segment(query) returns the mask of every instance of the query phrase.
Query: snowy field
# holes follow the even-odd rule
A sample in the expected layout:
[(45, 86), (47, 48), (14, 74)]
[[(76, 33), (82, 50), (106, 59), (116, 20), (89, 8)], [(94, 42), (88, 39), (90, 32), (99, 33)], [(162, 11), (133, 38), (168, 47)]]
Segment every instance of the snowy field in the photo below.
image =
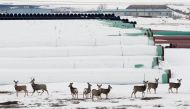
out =
[[(2, 74), (1, 79), (2, 84), (7, 83), (10, 85), (1, 85), (0, 88), (1, 94), (0, 103), (10, 101), (15, 102), (15, 104), (9, 105), (0, 105), (1, 108), (9, 107), (14, 108), (69, 108), (92, 108), (97, 109), (101, 108), (105, 109), (114, 108), (139, 109), (155, 109), (159, 108), (166, 109), (188, 109), (190, 106), (190, 89), (188, 84), (189, 82), (189, 61), (190, 49), (165, 49), (165, 61), (161, 63), (162, 69), (166, 69), (170, 68), (172, 71), (172, 81), (176, 82), (178, 78), (183, 78), (182, 83), (178, 94), (168, 94), (168, 84), (161, 84), (161, 75), (162, 70), (157, 69), (151, 69), (152, 58), (156, 56), (155, 47), (146, 43), (133, 42), (133, 44), (126, 44), (128, 49), (124, 53), (134, 50), (134, 54), (128, 55), (122, 55), (121, 51), (117, 47), (121, 46), (122, 47), (126, 45), (123, 43), (118, 43), (114, 44), (112, 41), (107, 44), (97, 46), (93, 45), (74, 45), (71, 43), (67, 43), (70, 45), (62, 45), (59, 38), (57, 46), (55, 46), (57, 42), (53, 34), (56, 30), (55, 34), (57, 34), (61, 31), (59, 36), (62, 37), (63, 31), (60, 27), (51, 26), (53, 30), (49, 29), (50, 34), (43, 35), (45, 32), (41, 34), (34, 33), (33, 39), (30, 33), (24, 40), (25, 34), (14, 31), (12, 31), (20, 35), (12, 39), (12, 33), (7, 32), (3, 33), (6, 37), (1, 36), (1, 40), (8, 40), (5, 44), (7, 46), (1, 46), (0, 51), (1, 68), (0, 73)], [(131, 94), (133, 89), (134, 83), (141, 83), (145, 79), (154, 82), (154, 78), (156, 78), (159, 77), (159, 86), (157, 90), (157, 94), (145, 94), (145, 101), (141, 97), (141, 93), (137, 93), (137, 98), (131, 98)], [(92, 99), (83, 99), (83, 94), (82, 96), (83, 89), (87, 87), (86, 82), (92, 82), (92, 89), (97, 89), (96, 83), (103, 84), (103, 88), (107, 88), (108, 83), (112, 86), (108, 99), (105, 99), (105, 95), (103, 95), (101, 100), (96, 98), (94, 102)], [(29, 84), (31, 77), (35, 77), (37, 83), (45, 83), (49, 91), (49, 96), (45, 93), (42, 95), (35, 94), (31, 97), (32, 88), (30, 84)], [(26, 84), (30, 95), (24, 98), (24, 93), (19, 93), (19, 97), (16, 97), (13, 81), (14, 79), (19, 80), (21, 84)], [(105, 37), (106, 38), (113, 34), (129, 32), (134, 33), (139, 31), (132, 29), (126, 29), (126, 30), (115, 28), (117, 30), (100, 33), (98, 32), (95, 34), (101, 34), (101, 36), (92, 34), (91, 37), (98, 38)], [(74, 82), (74, 87), (77, 87), (79, 91), (79, 100), (72, 99), (69, 88), (69, 82)], [(143, 62), (146, 66), (142, 69), (136, 69), (132, 68), (135, 64)], [(92, 48), (98, 48), (97, 50), (101, 49), (99, 56), (97, 56), (98, 51), (94, 55)], [(48, 40), (46, 40), (45, 36), (49, 37), (51, 43), (52, 40), (52, 45), (48, 45)], [(90, 52), (81, 52), (80, 48), (84, 48)], [(22, 45), (21, 41), (28, 40), (28, 43)], [(72, 48), (73, 52), (68, 53), (68, 48)], [(141, 42), (145, 42), (140, 38), (146, 38), (137, 36)], [(122, 36), (127, 37), (138, 39), (136, 37), (128, 36)], [(36, 45), (32, 46), (36, 41), (40, 41)], [(71, 40), (76, 40), (73, 35)], [(66, 47), (67, 53), (63, 52)], [(31, 41), (27, 39), (31, 37)], [(32, 22), (37, 23), (37, 20)], [(115, 36), (117, 41), (118, 36)], [(133, 55), (138, 54), (137, 57)], [(31, 31), (27, 30), (27, 33)], [(41, 40), (42, 37), (45, 40)], [(46, 43), (40, 43), (44, 41)], [(135, 51), (133, 47), (137, 49)], [(9, 91), (6, 93), (2, 92)]]
[[(128, 18), (132, 21), (137, 21), (137, 23), (138, 23), (136, 27), (139, 28), (151, 28), (153, 30), (172, 30), (176, 31), (174, 30), (181, 31), (189, 31), (190, 25), (190, 20), (184, 19), (183, 18), (181, 19), (164, 18), (151, 18), (135, 17), (127, 17), (127, 18)], [(123, 17), (121, 18), (126, 18), (126, 17)]]
[[(77, 21), (38, 21), (0, 21), (0, 28), (2, 32), (0, 38), (0, 85), (0, 108), (42, 108), (40, 109), (49, 108), (81, 108), (104, 109), (114, 108), (127, 109), (155, 109), (159, 108), (166, 109), (186, 109), (190, 108), (190, 104), (189, 71), (189, 61), (190, 49), (165, 49), (165, 61), (160, 64), (161, 69), (155, 68), (151, 68), (153, 58), (157, 57), (156, 46), (153, 46), (145, 36), (126, 36), (126, 33), (140, 33), (141, 31), (137, 29), (124, 29), (112, 27), (105, 25), (105, 22), (97, 20)], [(147, 23), (148, 18), (130, 18), (139, 22), (137, 27), (153, 28), (160, 29), (160, 25), (164, 29), (169, 29), (176, 30), (178, 26), (185, 30), (189, 28), (189, 21), (181, 19), (176, 22), (163, 18), (167, 21), (166, 25), (162, 26), (162, 19), (156, 18)], [(112, 87), (108, 99), (103, 95), (101, 100), (83, 99), (82, 92), (87, 86), (86, 82), (92, 83), (92, 88), (97, 89), (96, 83), (103, 84), (102, 88), (107, 88), (109, 83)], [(145, 94), (145, 98), (141, 98), (141, 93), (137, 93), (137, 98), (131, 98), (131, 94), (133, 90), (133, 85), (140, 85), (144, 79), (149, 81), (154, 82), (154, 78), (160, 78), (157, 94), (149, 94)], [(171, 94), (168, 93), (168, 84), (162, 84), (162, 74), (164, 69), (171, 69), (172, 73), (172, 77), (171, 81), (176, 82), (178, 78), (183, 78), (182, 83), (178, 94), (175, 93)], [(32, 77), (36, 77), (36, 83), (45, 83), (49, 91), (49, 96), (45, 93), (42, 95), (35, 94), (31, 97), (32, 88), (29, 83)], [(19, 84), (26, 84), (30, 95), (25, 98), (23, 93), (19, 93), (19, 97), (16, 97), (13, 80), (19, 80)], [(79, 100), (72, 99), (69, 88), (69, 82), (74, 82), (74, 87), (77, 87), (79, 91)], [(9, 101), (16, 102), (12, 105), (1, 105), (1, 103)], [(140, 64), (144, 64), (144, 68), (134, 68), (134, 66)]]
[[(47, 83), (46, 79), (42, 83), (46, 83), (50, 94), (48, 96), (45, 92), (43, 95), (34, 94), (33, 97), (30, 92), (29, 96), (25, 97), (23, 93), (19, 93), (19, 97), (16, 97), (13, 84), (9, 85), (1, 85), (0, 87), (1, 91), (11, 91), (6, 94), (0, 94), (1, 97), (0, 102), (13, 101), (20, 101), (15, 105), (11, 105), (12, 107), (23, 108), (61, 108), (90, 108), (94, 109), (101, 108), (108, 109), (112, 108), (140, 109), (155, 109), (159, 108), (164, 109), (188, 109), (190, 105), (190, 101), (189, 96), (190, 98), (189, 77), (189, 58), (181, 58), (184, 57), (188, 57), (190, 53), (190, 49), (166, 49), (166, 53), (165, 62), (161, 64), (163, 67), (172, 69), (172, 81), (176, 82), (178, 78), (182, 78), (182, 84), (177, 95), (176, 93), (170, 94), (168, 92), (168, 84), (159, 84), (157, 91), (157, 94), (153, 94), (153, 89), (151, 94), (145, 94), (145, 97), (156, 98), (153, 100), (141, 100), (141, 93), (137, 93), (137, 98), (131, 98), (131, 94), (133, 89), (133, 84), (125, 85), (111, 84), (112, 89), (107, 100), (103, 94), (101, 100), (95, 98), (95, 102), (90, 99), (83, 99), (83, 94), (82, 96), (83, 89), (87, 87), (87, 84), (84, 82), (74, 82), (74, 87), (77, 87), (79, 91), (79, 100), (72, 100), (71, 98), (70, 91), (68, 86), (70, 82)], [(28, 91), (32, 92), (31, 85), (27, 83)], [(97, 89), (96, 83), (92, 83), (92, 88)], [(36, 78), (37, 83), (39, 83), (41, 78)], [(107, 84), (103, 84), (103, 88), (107, 88)], [(5, 75), (10, 75), (9, 73)], [(152, 81), (152, 80), (146, 79)], [(49, 77), (52, 78), (54, 77)], [(108, 78), (103, 78), (106, 79)]]

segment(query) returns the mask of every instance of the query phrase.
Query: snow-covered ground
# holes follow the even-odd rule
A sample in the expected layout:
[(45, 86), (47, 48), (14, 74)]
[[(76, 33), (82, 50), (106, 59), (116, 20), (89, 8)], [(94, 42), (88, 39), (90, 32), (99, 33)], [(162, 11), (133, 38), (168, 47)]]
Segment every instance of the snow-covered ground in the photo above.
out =
[(162, 17), (160, 18), (152, 18), (136, 17), (121, 17), (123, 18), (127, 18), (132, 21), (137, 21), (137, 23), (136, 27), (139, 28), (151, 28), (153, 30), (167, 30), (182, 31), (189, 31), (190, 25), (190, 20), (185, 19), (181, 18), (183, 19), (175, 19)]
[[(131, 94), (133, 89), (133, 84), (125, 85), (111, 84), (112, 89), (109, 95), (109, 99), (105, 99), (105, 96), (103, 95), (101, 100), (96, 99), (93, 101), (90, 99), (83, 99), (82, 93), (83, 89), (87, 87), (87, 84), (84, 82), (74, 82), (74, 87), (77, 87), (79, 91), (79, 100), (72, 100), (71, 98), (70, 91), (68, 86), (70, 82), (52, 83), (46, 83), (46, 81), (42, 82), (47, 84), (50, 95), (44, 94), (40, 96), (37, 93), (32, 96), (30, 92), (27, 97), (23, 97), (24, 95), (23, 93), (19, 93), (19, 97), (16, 97), (13, 84), (9, 85), (1, 85), (0, 87), (1, 91), (11, 91), (11, 93), (5, 94), (0, 94), (1, 97), (0, 102), (13, 101), (19, 101), (19, 105), (13, 105), (13, 107), (28, 108), (85, 108), (119, 108), (140, 109), (138, 108), (145, 109), (155, 109), (159, 107), (163, 109), (188, 109), (190, 105), (190, 94), (189, 81), (190, 83), (189, 76), (189, 61), (188, 57), (190, 53), (190, 49), (165, 49), (165, 62), (161, 64), (163, 67), (172, 69), (172, 81), (177, 81), (176, 78), (182, 78), (182, 84), (179, 89), (179, 93), (169, 94), (168, 91), (168, 84), (159, 84), (157, 91), (157, 94), (147, 94), (146, 93), (145, 97), (161, 97), (161, 99), (149, 100), (141, 100), (141, 93), (137, 93), (137, 98), (131, 98)], [(32, 92), (31, 84), (27, 84), (28, 90)], [(92, 83), (93, 88), (97, 89), (96, 83)], [(103, 84), (103, 88), (107, 88), (107, 84)], [(36, 81), (40, 81), (41, 78), (37, 78)], [(51, 76), (50, 79), (54, 77)], [(21, 81), (22, 84), (22, 78)], [(6, 74), (9, 75), (11, 74)], [(108, 78), (103, 78), (106, 79)], [(125, 78), (128, 79), (130, 78)], [(149, 80), (152, 81), (154, 80)], [(153, 89), (152, 92), (153, 93)]]
[(177, 9), (182, 11), (188, 13), (190, 12), (190, 6), (189, 5), (185, 6), (187, 5), (168, 5), (169, 7), (173, 9)]
[[(36, 21), (0, 21), (0, 28), (2, 32), (0, 36), (1, 41), (0, 56), (0, 83), (9, 85), (0, 85), (0, 103), (8, 101), (19, 101), (17, 105), (11, 105), (11, 107), (24, 108), (99, 108), (132, 108), (153, 109), (159, 107), (165, 109), (188, 109), (190, 106), (190, 89), (188, 83), (190, 82), (189, 77), (189, 59), (190, 49), (165, 49), (165, 61), (159, 66), (163, 69), (151, 68), (153, 57), (157, 57), (156, 47), (149, 43), (148, 39), (143, 36), (126, 36), (126, 33), (140, 33), (141, 31), (137, 29), (124, 29), (111, 27), (103, 21), (95, 20), (86, 20), (78, 21), (74, 20), (62, 21)], [(184, 30), (188, 30), (190, 21), (186, 20), (177, 20), (177, 23), (171, 19), (163, 18), (167, 21), (166, 25), (162, 25), (163, 19), (157, 18), (130, 18), (137, 21), (138, 23), (137, 27), (153, 28), (160, 29), (168, 29), (176, 30), (179, 25)], [(31, 93), (26, 98), (22, 92), (16, 97), (13, 80), (19, 80), (20, 84), (26, 84), (29, 92), (32, 92), (32, 88), (29, 83), (32, 76), (36, 78), (36, 83), (44, 83), (47, 85), (49, 92), (49, 96), (45, 93), (41, 96), (37, 94), (31, 97)], [(144, 79), (152, 82), (158, 77), (160, 78), (159, 82), (159, 86), (157, 90), (157, 94), (146, 94), (145, 97), (154, 97), (158, 99), (150, 100), (141, 100), (141, 93), (137, 93), (138, 99), (131, 98), (131, 94), (133, 90), (133, 86), (140, 82), (141, 84)], [(97, 99), (93, 101), (90, 99), (83, 99), (82, 95), (83, 89), (87, 87), (86, 82), (92, 82), (93, 88), (97, 89), (96, 83), (102, 84), (105, 89), (109, 83), (113, 87), (109, 95), (109, 99), (103, 99), (106, 97), (103, 95), (101, 100)], [(164, 69), (171, 69), (172, 73), (172, 77), (171, 81), (177, 82), (176, 78), (183, 78), (182, 83), (178, 94), (168, 94), (168, 84), (162, 84), (162, 74)], [(70, 82), (74, 82), (74, 87), (77, 87), (79, 91), (79, 100), (72, 100), (68, 86)], [(144, 64), (144, 68), (133, 68), (137, 64)], [(2, 93), (2, 91), (11, 91), (8, 93)], [(0, 105), (0, 108), (5, 108), (5, 105)]]

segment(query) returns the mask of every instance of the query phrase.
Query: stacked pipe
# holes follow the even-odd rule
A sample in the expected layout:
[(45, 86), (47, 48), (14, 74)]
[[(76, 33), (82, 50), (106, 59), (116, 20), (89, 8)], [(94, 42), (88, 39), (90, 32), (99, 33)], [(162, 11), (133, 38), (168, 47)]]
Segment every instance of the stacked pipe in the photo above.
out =
[(17, 14), (9, 13), (1, 13), (0, 16), (0, 20), (39, 20), (54, 19), (98, 19), (113, 20), (120, 20), (120, 17), (118, 16), (113, 15), (115, 14), (91, 14), (93, 13), (89, 14), (79, 13), (80, 14), (74, 13), (69, 14), (57, 13), (53, 14), (49, 13), (42, 13), (44, 14), (40, 13), (28, 14), (29, 13), (23, 14), (18, 13), (20, 14), (15, 13)]

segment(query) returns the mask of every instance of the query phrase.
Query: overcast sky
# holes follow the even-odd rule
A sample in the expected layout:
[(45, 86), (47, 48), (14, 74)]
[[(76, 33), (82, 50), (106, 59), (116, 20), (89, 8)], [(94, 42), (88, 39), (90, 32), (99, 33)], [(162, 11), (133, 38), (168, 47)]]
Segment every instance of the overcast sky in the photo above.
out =
[(100, 3), (101, 4), (105, 4), (105, 7), (108, 9), (117, 9), (115, 8), (124, 9), (129, 5), (132, 4), (185, 4), (190, 6), (190, 0), (0, 0), (0, 3), (3, 4), (14, 4), (21, 5), (19, 4), (32, 5), (36, 4), (39, 5), (44, 5), (48, 6), (48, 8), (65, 7), (72, 7), (80, 9), (87, 9), (96, 10)]
[(1, 2), (3, 3), (7, 2), (8, 3), (14, 2), (15, 4), (15, 2), (19, 3), (24, 2), (22, 3), (31, 2), (35, 2), (37, 1), (39, 4), (39, 2), (43, 3), (41, 2), (45, 3), (43, 2), (50, 3), (96, 3), (94, 4), (99, 3), (109, 3), (107, 4), (111, 3), (109, 4), (118, 3), (116, 4), (129, 3), (131, 4), (136, 3), (134, 4), (138, 3), (136, 4), (141, 3), (152, 4), (157, 3), (155, 4), (160, 3), (158, 4), (167, 3), (190, 3), (190, 0), (5, 0), (0, 0), (0, 4)]

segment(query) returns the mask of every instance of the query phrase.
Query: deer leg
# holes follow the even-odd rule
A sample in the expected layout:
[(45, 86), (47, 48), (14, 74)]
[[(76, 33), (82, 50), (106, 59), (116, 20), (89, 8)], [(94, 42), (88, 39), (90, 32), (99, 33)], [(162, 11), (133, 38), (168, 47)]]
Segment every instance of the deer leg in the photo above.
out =
[(172, 87), (171, 89), (172, 94), (173, 92)]
[(40, 92), (37, 90), (38, 95), (40, 95)]
[(26, 90), (26, 93), (28, 97), (28, 90)]
[(144, 92), (142, 92), (142, 97), (144, 97)]
[(73, 99), (75, 99), (76, 95), (74, 93), (73, 95)]
[(94, 96), (92, 94), (92, 101), (94, 101)]
[(86, 98), (88, 98), (88, 94), (86, 94)]
[(106, 100), (108, 98), (108, 94), (106, 94)]
[(18, 91), (16, 91), (16, 95), (18, 98)]
[(135, 97), (136, 99), (136, 92), (134, 92)]
[(178, 88), (176, 88), (176, 93), (178, 93)]
[(99, 99), (101, 100), (102, 99), (100, 94)]
[(40, 95), (42, 95), (44, 91), (43, 89)]
[(74, 98), (74, 94), (72, 93), (71, 92), (72, 98), (73, 99)]
[(134, 90), (131, 95), (131, 99), (134, 93)]
[(78, 100), (78, 92), (76, 95), (76, 96)]
[(26, 95), (26, 91), (24, 91), (25, 93), (24, 98)]
[(33, 96), (33, 95), (35, 92), (35, 90), (33, 90), (33, 92), (31, 96)]
[(150, 91), (150, 88), (146, 89), (150, 92), (148, 93), (152, 93)]
[(171, 88), (169, 88), (168, 91), (170, 93)]
[(48, 96), (49, 94), (48, 90), (44, 90), (47, 92)]

